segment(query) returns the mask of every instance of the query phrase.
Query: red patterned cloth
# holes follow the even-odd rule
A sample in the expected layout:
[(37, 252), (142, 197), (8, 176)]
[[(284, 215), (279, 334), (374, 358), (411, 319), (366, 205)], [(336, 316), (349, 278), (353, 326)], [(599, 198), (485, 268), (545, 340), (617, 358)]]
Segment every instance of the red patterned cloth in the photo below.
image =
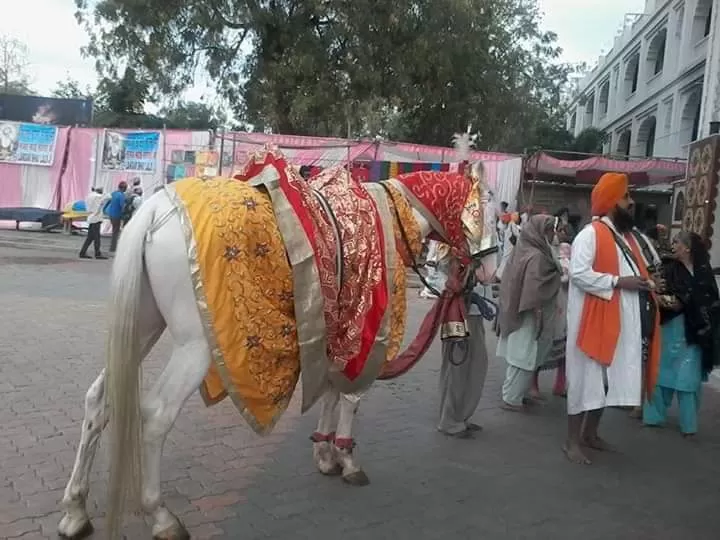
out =
[(437, 219), (444, 231), (430, 233), (429, 238), (447, 243), (456, 250), (462, 256), (468, 256), (468, 248), (466, 238), (463, 229), (462, 214), (468, 200), (473, 185), (464, 175), (456, 173), (429, 171), (418, 171), (397, 176), (397, 180), (401, 182), (419, 202), (423, 204), (432, 215)]
[[(374, 344), (389, 302), (386, 274), (384, 237), (379, 214), (373, 200), (361, 184), (353, 179), (348, 171), (340, 167), (325, 170), (306, 182), (289, 166), (281, 155), (269, 151), (258, 159), (252, 159), (236, 179), (248, 180), (259, 174), (266, 166), (271, 165), (279, 172), (280, 187), (299, 219), (314, 253), (323, 296), (329, 360), (341, 368), (347, 379), (354, 380), (360, 375)], [(317, 191), (327, 202), (334, 217), (326, 213), (313, 190)], [(339, 283), (338, 250), (342, 253), (342, 268), (343, 280)], [(335, 223), (340, 232), (340, 244), (336, 241)]]

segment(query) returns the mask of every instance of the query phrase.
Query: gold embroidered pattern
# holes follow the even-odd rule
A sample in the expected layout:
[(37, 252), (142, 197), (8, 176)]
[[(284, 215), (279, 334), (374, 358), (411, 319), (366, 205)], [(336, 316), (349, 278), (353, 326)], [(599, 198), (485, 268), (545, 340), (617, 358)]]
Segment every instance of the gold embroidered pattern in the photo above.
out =
[[(212, 351), (213, 361), (200, 390), (207, 405), (221, 401), (229, 395), (250, 426), (258, 433), (269, 432), (287, 407), (298, 380), (300, 371), (299, 348), (296, 327), (292, 274), (282, 237), (277, 225), (271, 200), (261, 191), (239, 180), (218, 178), (205, 181), (195, 177), (175, 182), (168, 190), (185, 227), (189, 261), (197, 302)], [(393, 277), (390, 341), (387, 354), (391, 359), (399, 352), (404, 336), (407, 310), (405, 268), (400, 264)], [(396, 188), (389, 186), (414, 257), (419, 255), (422, 244), (419, 226), (407, 201)], [(398, 261), (409, 261), (394, 211), (391, 207)]]
[[(391, 191), (392, 199), (388, 197), (395, 239), (397, 262), (402, 261), (405, 266), (398, 264), (393, 277), (392, 302), (390, 337), (387, 354), (386, 363), (400, 352), (405, 333), (407, 313), (407, 276), (405, 267), (410, 267), (412, 258), (416, 260), (422, 249), (422, 239), (420, 227), (415, 218), (411, 207), (398, 189), (387, 182), (386, 186)], [(395, 210), (396, 210), (408, 239), (413, 255), (408, 254), (397, 220)]]
[(270, 199), (260, 190), (233, 179), (216, 179), (204, 181), (196, 177), (172, 183), (176, 203), (190, 227), (195, 250), (189, 249), (197, 300), (213, 350), (213, 362), (203, 384), (202, 394), (208, 404), (217, 403), (229, 394), (247, 421), (258, 432), (267, 432), (286, 409), (298, 380), (300, 369), (298, 343), (295, 326), (292, 276), (283, 241), (276, 224)]

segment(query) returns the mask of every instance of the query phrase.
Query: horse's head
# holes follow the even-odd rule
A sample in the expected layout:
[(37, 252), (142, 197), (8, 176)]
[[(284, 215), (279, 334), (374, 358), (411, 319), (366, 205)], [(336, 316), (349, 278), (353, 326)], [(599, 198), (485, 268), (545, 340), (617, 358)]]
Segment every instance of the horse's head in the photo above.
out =
[(466, 261), (473, 257), (477, 257), (495, 246), (494, 237), (494, 213), (491, 207), (491, 194), (485, 185), (483, 164), (477, 163), (469, 167), (469, 171), (465, 174), (442, 172), (422, 171), (400, 175), (395, 179), (404, 189), (410, 203), (429, 223), (433, 231), (428, 237), (450, 245), (455, 254)]

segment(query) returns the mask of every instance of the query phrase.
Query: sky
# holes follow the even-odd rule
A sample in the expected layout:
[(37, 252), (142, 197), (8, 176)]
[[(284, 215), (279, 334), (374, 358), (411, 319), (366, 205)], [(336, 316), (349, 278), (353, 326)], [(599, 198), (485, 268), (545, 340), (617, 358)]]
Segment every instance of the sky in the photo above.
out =
[[(84, 32), (74, 18), (75, 0), (23, 0), (14, 4), (14, 8), (4, 10), (0, 19), (0, 34), (24, 41), (29, 50), (29, 70), (33, 88), (41, 94), (47, 94), (55, 87), (57, 82), (70, 77), (94, 88), (97, 81), (92, 60), (83, 58), (79, 50), (88, 41)], [(569, 62), (586, 62), (592, 66), (601, 52), (609, 50), (615, 34), (622, 24), (625, 14), (643, 12), (645, 0), (538, 0), (541, 10), (544, 14), (543, 28), (557, 33), (559, 43), (564, 52), (561, 60)], [(213, 92), (201, 83), (187, 92), (186, 99), (199, 100), (212, 97)]]

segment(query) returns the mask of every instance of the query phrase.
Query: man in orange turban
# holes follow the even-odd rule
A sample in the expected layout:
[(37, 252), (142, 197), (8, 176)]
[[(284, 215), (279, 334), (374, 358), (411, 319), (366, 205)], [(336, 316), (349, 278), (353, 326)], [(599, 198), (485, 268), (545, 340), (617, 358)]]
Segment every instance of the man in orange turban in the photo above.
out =
[[(641, 404), (643, 389), (643, 360), (647, 361), (647, 379), (645, 388), (653, 389), (659, 358), (659, 316), (655, 313), (654, 325), (642, 333), (640, 291), (649, 291), (653, 286), (647, 267), (658, 263), (659, 259), (649, 240), (633, 227), (633, 201), (629, 192), (628, 178), (625, 174), (609, 173), (602, 176), (591, 193), (591, 204), (594, 220), (578, 234), (573, 244), (570, 263), (567, 317), (568, 325), (566, 355), (568, 423), (568, 436), (564, 450), (570, 460), (577, 463), (590, 464), (584, 448), (603, 450), (608, 447), (598, 434), (598, 428), (604, 408), (608, 406), (636, 407)], [(643, 293), (644, 306), (649, 295)]]

